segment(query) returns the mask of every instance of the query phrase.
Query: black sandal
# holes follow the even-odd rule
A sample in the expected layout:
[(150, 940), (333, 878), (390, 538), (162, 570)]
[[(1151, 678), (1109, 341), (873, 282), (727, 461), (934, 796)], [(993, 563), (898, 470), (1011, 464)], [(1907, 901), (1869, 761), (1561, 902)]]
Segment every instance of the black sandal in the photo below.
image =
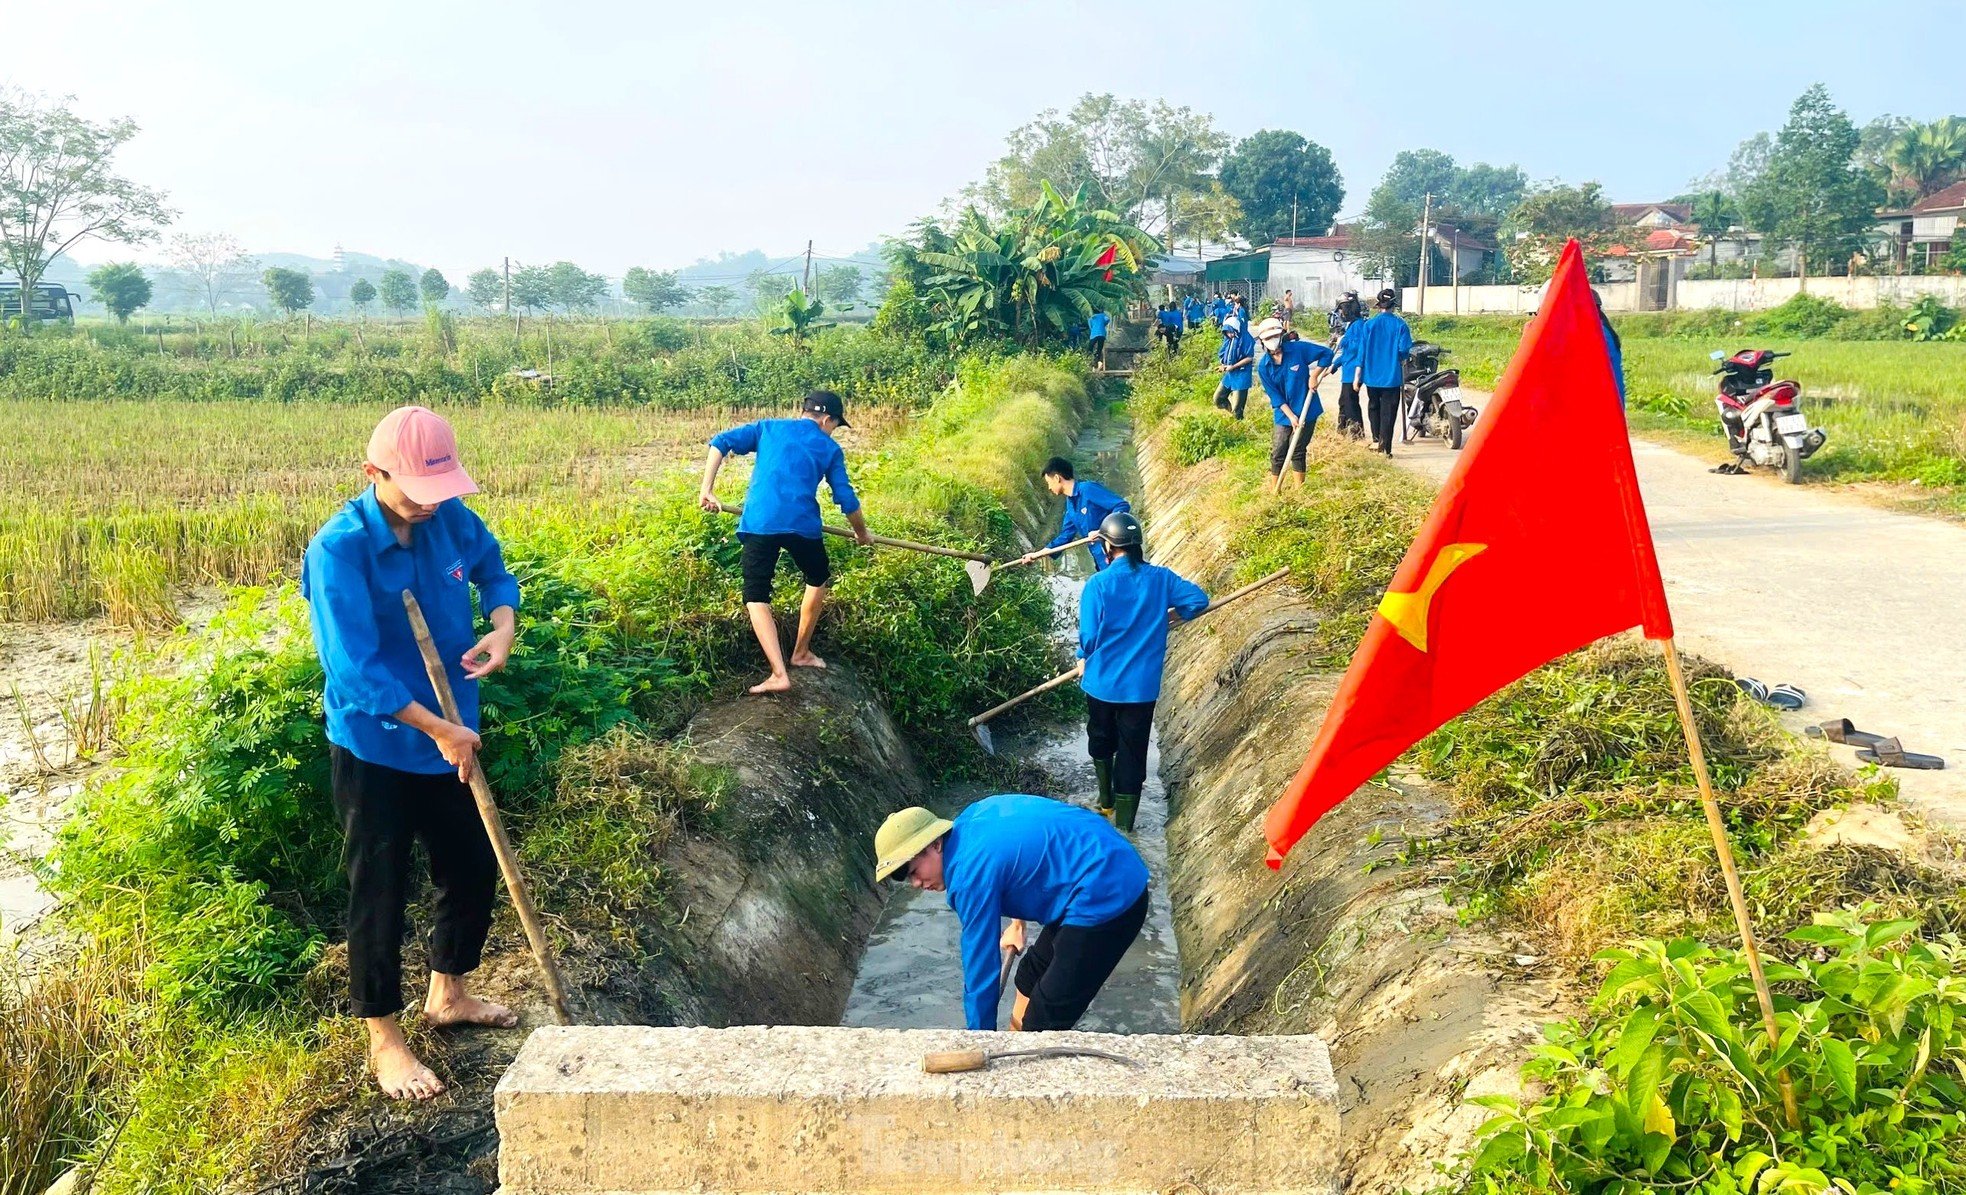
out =
[(1823, 739), (1829, 742), (1857, 747), (1873, 747), (1885, 741), (1886, 737), (1875, 733), (1857, 730), (1849, 719), (1843, 718), (1807, 727), (1805, 732), (1809, 737)]
[(1888, 767), (1923, 770), (1943, 770), (1945, 766), (1944, 760), (1937, 756), (1905, 751), (1897, 737), (1880, 740), (1874, 747), (1860, 748), (1856, 753), (1859, 760)]

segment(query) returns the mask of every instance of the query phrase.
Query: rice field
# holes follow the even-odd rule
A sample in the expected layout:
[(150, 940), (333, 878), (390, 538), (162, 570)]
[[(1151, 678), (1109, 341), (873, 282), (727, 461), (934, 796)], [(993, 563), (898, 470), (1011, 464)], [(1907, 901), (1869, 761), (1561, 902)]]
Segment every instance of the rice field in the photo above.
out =
[[(369, 431), (392, 404), (136, 401), (48, 402), (0, 400), (0, 597), (0, 621), (71, 619), (101, 613), (120, 625), (154, 629), (175, 621), (176, 593), (184, 586), (211, 583), (254, 584), (294, 575), (306, 542), (324, 518), (364, 486), (360, 467)], [(463, 458), (483, 490), (472, 504), (489, 518), (622, 504), (671, 470), (699, 468), (707, 438), (721, 427), (781, 411), (732, 410), (668, 411), (648, 407), (544, 408), (483, 404), (442, 408), (458, 429)], [(898, 408), (859, 407), (845, 442), (850, 452), (878, 442), (908, 420)]]

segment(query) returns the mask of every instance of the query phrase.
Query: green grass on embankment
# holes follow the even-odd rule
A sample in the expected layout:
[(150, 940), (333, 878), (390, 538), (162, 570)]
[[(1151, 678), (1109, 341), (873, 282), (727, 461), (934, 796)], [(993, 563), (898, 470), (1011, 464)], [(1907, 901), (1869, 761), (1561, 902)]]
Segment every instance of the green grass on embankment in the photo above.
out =
[[(339, 835), (330, 811), (319, 702), (320, 674), (293, 589), (270, 594), (246, 590), (207, 633), (170, 644), (171, 659), (127, 685), (122, 760), (85, 795), (48, 876), (81, 947), (73, 974), (111, 973), (120, 998), (112, 1030), (48, 1028), (22, 1034), (37, 1058), (74, 1058), (78, 1032), (94, 1033), (110, 1063), (40, 1093), (65, 1116), (40, 1142), (0, 1141), (0, 1151), (53, 1142), (20, 1183), (46, 1182), (62, 1158), (99, 1162), (95, 1191), (176, 1193), (248, 1186), (292, 1168), (313, 1117), (377, 1102), (362, 1080), (360, 1029), (332, 1011), (341, 994), (322, 960), (340, 933)], [(703, 700), (757, 674), (758, 661), (739, 603), (733, 521), (695, 510), (693, 480), (679, 477), (627, 502), (505, 510), (494, 523), (525, 591), (520, 651), (485, 691), (485, 760), (530, 870), (562, 880), (538, 892), (549, 920), (604, 940), (619, 910), (658, 905), (665, 879), (649, 862), (669, 833), (708, 823), (727, 785), (660, 746)], [(1052, 673), (1051, 601), (1035, 572), (1004, 574), (979, 600), (954, 561), (833, 544), (838, 586), (820, 646), (861, 674), (912, 737), (931, 745), (962, 740), (960, 716)], [(1044, 458), (1064, 450), (1091, 403), (1080, 363), (1018, 356), (962, 363), (957, 382), (908, 428), (848, 462), (875, 530), (1010, 555), (1018, 547), (1016, 521)], [(650, 766), (630, 809), (607, 804), (627, 789), (596, 773), (621, 756), (624, 734)], [(50, 1018), (0, 1002), (0, 1039)]]
[[(1803, 388), (1802, 410), (1829, 433), (1826, 445), (1806, 466), (1805, 480), (1891, 483), (1898, 498), (1926, 496), (1920, 504), (1955, 516), (1966, 515), (1966, 343), (1807, 338), (1767, 312), (1670, 323), (1645, 315), (1615, 317), (1623, 344), (1631, 425), (1725, 455), (1712, 398), (1717, 389), (1709, 353), (1761, 347), (1794, 354), (1775, 365), (1777, 377), (1796, 379)], [(1468, 385), (1491, 389), (1513, 353), (1525, 322), (1522, 317), (1443, 317), (1416, 320), (1415, 334), (1450, 348), (1445, 364), (1459, 368)]]

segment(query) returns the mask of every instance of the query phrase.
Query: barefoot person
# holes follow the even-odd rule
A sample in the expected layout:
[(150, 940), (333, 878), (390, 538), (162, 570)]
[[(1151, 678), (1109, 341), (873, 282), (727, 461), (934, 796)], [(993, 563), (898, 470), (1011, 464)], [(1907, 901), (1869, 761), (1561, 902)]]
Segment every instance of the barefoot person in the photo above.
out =
[(1076, 1025), (1139, 933), (1148, 911), (1148, 870), (1135, 849), (1103, 819), (1081, 807), (1043, 797), (1013, 794), (983, 797), (950, 821), (917, 806), (888, 817), (875, 836), (877, 881), (905, 882), (920, 890), (944, 892), (960, 923), (965, 1017), (969, 1030), (995, 1030), (1000, 996), (1001, 950), (1024, 949), (1026, 920), (1045, 927), (1017, 969), (1011, 1029), (1024, 1031), (1067, 1030)]
[(1208, 595), (1198, 586), (1169, 569), (1143, 562), (1143, 529), (1132, 513), (1118, 512), (1107, 517), (1098, 530), (1113, 562), (1084, 585), (1079, 604), (1081, 684), (1087, 703), (1087, 743), (1097, 776), (1099, 809), (1110, 814), (1117, 829), (1130, 834), (1144, 787), (1151, 723), (1161, 685), (1168, 633), (1175, 620), (1194, 619), (1210, 605)]
[[(1062, 457), (1053, 457), (1043, 467), (1042, 478), (1049, 492), (1066, 500), (1059, 531), (1043, 548), (1057, 548), (1094, 534), (1109, 513), (1130, 510), (1129, 501), (1095, 481), (1076, 478), (1073, 463)], [(1095, 572), (1105, 567), (1108, 558), (1096, 540), (1087, 547)], [(1027, 564), (1037, 559), (1037, 552), (1020, 556), (1020, 561)]]
[(825, 663), (812, 649), (813, 636), (825, 604), (830, 573), (816, 489), (823, 478), (861, 545), (871, 543), (858, 498), (848, 481), (843, 452), (833, 438), (838, 428), (849, 426), (838, 394), (818, 389), (805, 396), (801, 417), (758, 421), (719, 433), (711, 439), (698, 498), (704, 511), (723, 510), (713, 492), (722, 461), (730, 454), (757, 453), (737, 532), (741, 547), (742, 594), (752, 626), (771, 671), (766, 679), (748, 690), (753, 694), (787, 691), (791, 681), (771, 603), (772, 580), (781, 552), (789, 553), (804, 577), (805, 589), (791, 666), (825, 668)]
[[(396, 1017), (401, 1008), (401, 947), (413, 844), (423, 843), (435, 891), (428, 957), (431, 974), (424, 1010), (430, 1025), (516, 1025), (512, 1011), (468, 994), (464, 976), (478, 967), (492, 914), (497, 863), (466, 781), (480, 745), (478, 681), (504, 667), (514, 644), (519, 589), (491, 532), (460, 499), (478, 488), (461, 467), (454, 432), (444, 418), (412, 405), (386, 415), (370, 438), (364, 471), (371, 485), (328, 520), (306, 549), (301, 585), (325, 676), (324, 702), (334, 802), (344, 833), (343, 858), (349, 883), (348, 962), (353, 1012), (367, 1025), (369, 1065), (381, 1089), (392, 1098), (428, 1099), (444, 1087), (409, 1049)], [(449, 674), (462, 721), (443, 718), (399, 595), (406, 589), (416, 595)], [(472, 614), (472, 586), (492, 628), (480, 637)]]

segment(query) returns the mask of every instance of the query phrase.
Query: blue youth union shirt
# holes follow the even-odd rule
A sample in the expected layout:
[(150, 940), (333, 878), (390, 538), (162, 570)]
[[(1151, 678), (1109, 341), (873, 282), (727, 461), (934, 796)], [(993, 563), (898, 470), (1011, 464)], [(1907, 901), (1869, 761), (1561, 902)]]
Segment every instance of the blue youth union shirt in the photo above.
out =
[(1273, 421), (1276, 426), (1290, 426), (1290, 419), (1283, 413), (1286, 406), (1300, 418), (1305, 415), (1307, 401), (1309, 417), (1315, 419), (1322, 415), (1321, 398), (1309, 386), (1310, 375), (1317, 367), (1330, 365), (1334, 359), (1330, 348), (1313, 341), (1295, 340), (1282, 343), (1279, 359), (1273, 360), (1268, 351), (1259, 351), (1255, 368), (1273, 407)]
[(816, 494), (819, 483), (824, 479), (842, 513), (851, 514), (861, 505), (847, 478), (842, 448), (810, 418), (761, 420), (719, 433), (711, 439), (710, 446), (727, 455), (756, 453), (758, 458), (748, 487), (737, 531), (753, 534), (789, 534), (817, 539), (823, 532)]
[[(1245, 330), (1239, 330), (1232, 336), (1225, 337), (1218, 355), (1219, 362), (1226, 366), (1253, 358), (1256, 348), (1254, 338)], [(1246, 390), (1251, 386), (1253, 365), (1247, 364), (1238, 369), (1230, 369), (1222, 374), (1220, 385), (1231, 390)]]
[(1100, 312), (1091, 316), (1088, 322), (1091, 337), (1096, 338), (1106, 337), (1110, 323), (1110, 315)]
[(1413, 345), (1411, 330), (1403, 319), (1389, 311), (1382, 311), (1370, 318), (1352, 325), (1345, 334), (1348, 359), (1353, 355), (1352, 346), (1356, 338), (1356, 358), (1361, 368), (1363, 384), (1369, 387), (1386, 388), (1402, 386), (1404, 381), (1403, 363)]
[(469, 589), (475, 585), (483, 610), (519, 605), (519, 585), (503, 563), (500, 547), (479, 516), (457, 498), (442, 503), (429, 521), (412, 527), (410, 545), (399, 544), (371, 487), (332, 516), (308, 544), (302, 569), (301, 592), (309, 604), (311, 630), (325, 673), (324, 705), (328, 739), (364, 761), (410, 773), (435, 775), (454, 772), (428, 734), (395, 721), (393, 714), (415, 701), (435, 713), (441, 710), (407, 619), (401, 594), (406, 588), (416, 595), (449, 678), (464, 726), (479, 729), (479, 685), (464, 675), (460, 659), (478, 640)]
[(943, 848), (946, 898), (960, 921), (966, 1023), (969, 1029), (994, 1030), (999, 999), (1001, 917), (1010, 917), (1050, 925), (1097, 926), (1130, 910), (1148, 887), (1148, 870), (1135, 849), (1103, 816), (1084, 808), (1039, 796), (1012, 794), (985, 797), (956, 816)]
[(1080, 595), (1080, 641), (1078, 654), (1086, 663), (1080, 686), (1087, 695), (1112, 703), (1138, 703), (1158, 700), (1168, 636), (1168, 612), (1171, 607), (1183, 620), (1195, 618), (1209, 605), (1209, 597), (1201, 588), (1166, 567), (1121, 558), (1085, 582)]
[[(1058, 547), (1096, 532), (1109, 513), (1131, 510), (1128, 501), (1097, 482), (1084, 479), (1076, 479), (1073, 494), (1066, 496), (1060, 531), (1044, 546), (1048, 548)], [(1106, 562), (1093, 545), (1088, 545), (1087, 550), (1091, 557), (1095, 571), (1104, 569)]]

